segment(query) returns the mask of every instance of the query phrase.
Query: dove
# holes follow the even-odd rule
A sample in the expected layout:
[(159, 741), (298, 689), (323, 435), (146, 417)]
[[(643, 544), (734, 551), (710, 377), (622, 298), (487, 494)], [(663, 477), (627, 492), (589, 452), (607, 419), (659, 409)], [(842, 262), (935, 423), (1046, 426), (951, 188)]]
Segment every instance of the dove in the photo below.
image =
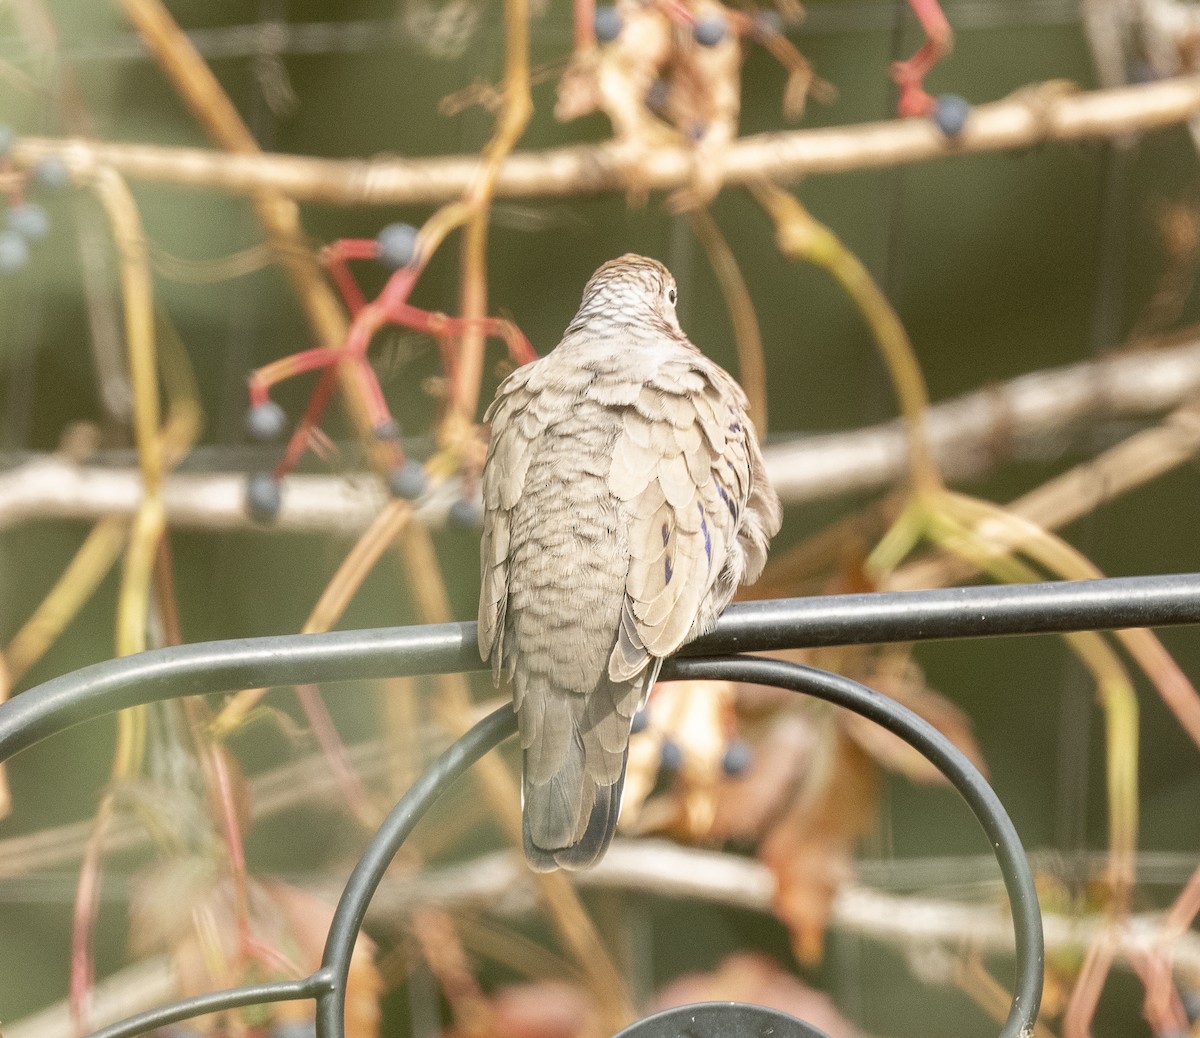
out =
[(579, 309), (554, 351), (515, 370), (501, 385), (484, 418), (491, 431), (481, 482), (483, 506), (478, 644), (497, 685), (511, 683), (523, 756), (523, 842), (527, 861), (537, 871), (588, 869), (602, 858), (614, 835), (620, 807), (633, 714), (643, 705), (666, 657), (711, 630), (739, 584), (754, 582), (765, 565), (768, 543), (782, 525), (780, 500), (768, 481), (744, 392), (731, 375), (700, 352), (682, 331), (676, 315), (677, 284), (663, 264), (630, 253), (601, 266), (587, 283)]

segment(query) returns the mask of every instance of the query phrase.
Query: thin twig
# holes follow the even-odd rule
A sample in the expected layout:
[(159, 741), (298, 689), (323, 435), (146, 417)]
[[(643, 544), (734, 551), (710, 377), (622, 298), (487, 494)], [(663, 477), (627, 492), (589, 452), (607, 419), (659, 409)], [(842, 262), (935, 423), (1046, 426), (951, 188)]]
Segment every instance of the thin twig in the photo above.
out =
[(747, 395), (749, 414), (760, 440), (766, 437), (768, 429), (768, 403), (766, 385), (766, 365), (760, 329), (750, 293), (733, 253), (714, 218), (706, 207), (687, 212), (688, 221), (694, 235), (703, 247), (723, 295), (733, 330), (738, 360), (738, 379)]

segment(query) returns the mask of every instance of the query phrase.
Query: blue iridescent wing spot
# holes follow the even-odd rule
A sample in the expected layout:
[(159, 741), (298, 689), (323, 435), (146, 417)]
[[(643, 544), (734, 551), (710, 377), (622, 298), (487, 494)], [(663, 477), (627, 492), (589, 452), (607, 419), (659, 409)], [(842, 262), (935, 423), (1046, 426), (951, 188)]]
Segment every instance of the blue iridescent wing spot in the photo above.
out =
[(718, 481), (714, 481), (719, 495), (726, 505), (733, 519), (736, 521), (738, 516), (738, 511), (737, 506), (723, 485)]

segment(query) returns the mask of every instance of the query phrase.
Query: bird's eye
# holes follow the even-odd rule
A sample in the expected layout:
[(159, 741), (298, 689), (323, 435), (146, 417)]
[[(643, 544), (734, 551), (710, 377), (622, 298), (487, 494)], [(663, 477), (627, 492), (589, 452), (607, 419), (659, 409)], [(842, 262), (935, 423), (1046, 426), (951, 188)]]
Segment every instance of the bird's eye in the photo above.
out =
[(667, 297), (671, 305), (675, 305), (677, 298), (677, 293), (676, 288), (672, 287), (668, 290)]

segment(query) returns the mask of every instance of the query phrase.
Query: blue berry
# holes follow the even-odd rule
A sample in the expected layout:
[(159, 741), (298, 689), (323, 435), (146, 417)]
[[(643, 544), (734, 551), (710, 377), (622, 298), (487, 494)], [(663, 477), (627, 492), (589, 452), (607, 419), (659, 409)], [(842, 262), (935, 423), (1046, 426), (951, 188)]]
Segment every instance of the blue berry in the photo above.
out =
[(623, 26), (622, 18), (616, 8), (610, 5), (596, 7), (594, 19), (594, 29), (597, 40), (603, 43), (613, 42), (619, 35)]
[(269, 400), (255, 405), (248, 410), (245, 422), (246, 432), (251, 439), (262, 442), (267, 442), (277, 439), (283, 432), (287, 423), (286, 414), (276, 402)]
[(646, 94), (645, 103), (650, 110), (658, 114), (664, 114), (670, 94), (670, 87), (666, 80), (658, 79), (651, 86)]
[(631, 735), (639, 734), (644, 731), (649, 727), (650, 720), (647, 710), (644, 708), (637, 711), (633, 716), (631, 722)]
[(401, 433), (399, 423), (393, 418), (388, 418), (373, 429), (373, 434), (375, 438), (381, 441), (399, 441)]
[(720, 15), (709, 15), (698, 20), (693, 27), (693, 36), (696, 42), (702, 46), (711, 47), (718, 45), (725, 37), (727, 29), (725, 18)]
[(660, 770), (669, 774), (677, 773), (682, 766), (684, 759), (683, 749), (671, 739), (665, 739), (660, 750)]
[(251, 475), (248, 480), (246, 494), (246, 506), (251, 516), (260, 521), (266, 522), (275, 519), (281, 506), (282, 490), (280, 481), (270, 472), (259, 472)]
[(417, 229), (412, 225), (405, 223), (394, 223), (386, 226), (378, 233), (376, 240), (379, 260), (387, 266), (397, 269), (407, 266), (413, 261), (416, 253)]
[(7, 155), (11, 148), (15, 138), (15, 134), (11, 127), (6, 124), (0, 124), (0, 156)]
[(16, 232), (11, 230), (0, 231), (0, 273), (13, 273), (25, 266), (29, 258), (29, 251), (26, 239)]
[(426, 481), (424, 469), (418, 462), (407, 460), (391, 471), (388, 477), (388, 482), (391, 493), (398, 497), (410, 500), (418, 498), (425, 491)]
[(40, 160), (36, 165), (33, 172), (34, 179), (41, 185), (52, 190), (65, 187), (70, 182), (70, 172), (65, 162), (59, 158), (52, 156)]
[(49, 217), (44, 208), (34, 203), (26, 202), (9, 209), (6, 220), (8, 228), (30, 241), (40, 241), (48, 235), (50, 226)]
[(954, 138), (961, 134), (969, 116), (971, 107), (969, 102), (960, 96), (952, 94), (943, 94), (936, 99), (931, 116), (938, 128), (948, 137)]
[(722, 769), (726, 775), (737, 776), (747, 772), (753, 761), (753, 753), (749, 744), (742, 740), (738, 739), (729, 743), (723, 756), (722, 763)]
[(459, 499), (452, 504), (447, 515), (448, 522), (456, 526), (469, 527), (478, 527), (482, 525), (482, 511), (477, 502), (466, 499)]

